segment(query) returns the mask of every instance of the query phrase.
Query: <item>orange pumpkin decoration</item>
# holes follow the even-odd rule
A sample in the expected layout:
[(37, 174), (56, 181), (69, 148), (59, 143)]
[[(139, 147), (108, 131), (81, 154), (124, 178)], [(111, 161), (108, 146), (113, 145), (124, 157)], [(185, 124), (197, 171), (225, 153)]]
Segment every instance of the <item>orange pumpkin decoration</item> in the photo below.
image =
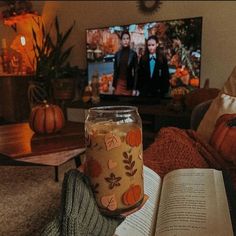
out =
[(64, 114), (63, 113), (60, 107), (56, 105), (48, 104), (45, 101), (44, 104), (38, 105), (32, 108), (30, 116), (29, 121), (30, 128), (36, 133), (43, 134), (49, 134), (57, 132), (64, 126), (65, 122)]
[(109, 88), (107, 83), (104, 83), (102, 86), (102, 92), (108, 92)]
[(122, 199), (124, 204), (127, 205), (133, 205), (137, 203), (140, 199), (141, 195), (141, 189), (140, 185), (131, 185), (129, 189), (123, 194)]
[(138, 128), (136, 129), (131, 130), (127, 133), (126, 138), (126, 143), (132, 147), (133, 147), (137, 146), (136, 147), (140, 145), (142, 141), (142, 134), (141, 129)]
[(195, 77), (190, 80), (190, 85), (194, 87), (199, 87), (200, 81), (198, 77)]
[(187, 69), (183, 68), (177, 68), (175, 74), (176, 77), (181, 77), (189, 75), (189, 73)]
[(226, 160), (231, 161), (236, 163), (236, 147), (235, 143), (236, 137), (236, 114), (225, 114), (221, 116), (220, 116), (217, 121), (215, 127), (215, 129), (211, 137), (210, 142), (210, 143)]

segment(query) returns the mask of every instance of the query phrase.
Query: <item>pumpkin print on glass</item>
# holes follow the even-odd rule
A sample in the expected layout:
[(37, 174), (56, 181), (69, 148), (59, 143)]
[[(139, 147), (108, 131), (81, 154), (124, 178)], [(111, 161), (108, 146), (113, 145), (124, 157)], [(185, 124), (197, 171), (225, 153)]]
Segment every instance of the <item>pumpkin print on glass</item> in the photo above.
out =
[(191, 85), (194, 87), (199, 87), (200, 83), (200, 79), (198, 77), (194, 77), (192, 79), (191, 77), (189, 84), (190, 82), (190, 86)]
[(119, 215), (131, 210), (141, 204), (144, 196), (143, 179), (143, 162), (142, 155), (143, 151), (142, 146), (142, 131), (141, 120), (136, 107), (118, 106), (120, 107), (101, 107), (91, 108), (88, 113), (85, 123), (86, 137), (91, 142), (87, 142), (86, 151), (86, 163), (87, 169), (86, 174), (89, 178), (92, 186), (97, 186), (97, 189), (93, 188), (94, 195), (101, 212), (108, 215)]
[(133, 205), (140, 199), (141, 191), (141, 187), (138, 185), (131, 185), (129, 189), (124, 193), (122, 198), (125, 205)]
[(139, 128), (131, 130), (127, 133), (126, 138), (126, 143), (132, 147), (139, 146), (142, 140), (142, 136), (141, 129)]

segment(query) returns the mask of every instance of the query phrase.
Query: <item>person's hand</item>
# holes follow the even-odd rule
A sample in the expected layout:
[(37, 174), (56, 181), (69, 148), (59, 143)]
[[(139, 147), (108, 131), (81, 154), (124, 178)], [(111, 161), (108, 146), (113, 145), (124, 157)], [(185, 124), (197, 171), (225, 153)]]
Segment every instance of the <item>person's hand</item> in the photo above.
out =
[[(127, 217), (127, 216), (132, 214), (136, 212), (142, 208), (147, 201), (149, 197), (147, 196), (149, 195), (144, 194), (144, 197), (142, 203), (137, 207), (129, 211), (122, 214), (120, 215), (123, 217)], [(84, 173), (85, 169), (85, 165), (83, 164), (79, 166), (78, 169), (80, 172)]]
[(60, 211), (58, 215), (51, 222), (46, 225), (40, 235), (43, 236), (61, 236), (59, 235), (68, 236), (76, 235), (91, 236), (110, 236), (114, 235), (116, 228), (122, 223), (125, 218), (124, 216), (111, 217), (103, 215), (98, 207), (95, 199), (90, 185), (89, 180), (86, 176), (77, 169), (72, 169), (65, 173), (65, 174), (62, 186), (61, 201)]

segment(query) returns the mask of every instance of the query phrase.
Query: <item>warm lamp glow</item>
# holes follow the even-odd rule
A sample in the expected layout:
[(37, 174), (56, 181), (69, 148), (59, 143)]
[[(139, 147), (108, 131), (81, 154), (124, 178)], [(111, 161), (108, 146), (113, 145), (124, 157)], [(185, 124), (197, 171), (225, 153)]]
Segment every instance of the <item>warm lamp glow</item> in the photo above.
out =
[(35, 18), (33, 17), (38, 17), (38, 15), (35, 11), (34, 13), (25, 13), (20, 15), (16, 15), (5, 18), (3, 18), (3, 21), (5, 25), (13, 27), (13, 28), (16, 32), (16, 25), (21, 22), (28, 21), (30, 19)]
[(33, 52), (33, 47), (32, 43), (27, 35), (17, 35), (11, 44), (10, 47), (21, 55), (22, 61), (22, 66), (23, 64), (26, 68), (30, 68), (33, 72), (34, 69), (33, 60), (34, 55)]
[(24, 46), (26, 45), (26, 38), (23, 36), (21, 36), (20, 39), (21, 45)]
[(21, 54), (22, 61), (21, 65), (22, 64), (21, 68), (23, 68), (24, 67), (28, 69), (20, 69), (23, 71), (27, 70), (28, 71), (35, 71), (36, 64), (35, 63), (35, 57), (33, 45), (33, 39), (32, 30), (33, 28), (35, 32), (39, 43), (42, 41), (42, 34), (41, 29), (38, 25), (42, 25), (42, 17), (40, 16), (36, 16), (31, 14), (29, 15), (21, 18), (17, 17), (18, 21), (17, 22), (17, 29), (20, 34), (18, 34), (12, 42), (10, 46), (12, 49)]

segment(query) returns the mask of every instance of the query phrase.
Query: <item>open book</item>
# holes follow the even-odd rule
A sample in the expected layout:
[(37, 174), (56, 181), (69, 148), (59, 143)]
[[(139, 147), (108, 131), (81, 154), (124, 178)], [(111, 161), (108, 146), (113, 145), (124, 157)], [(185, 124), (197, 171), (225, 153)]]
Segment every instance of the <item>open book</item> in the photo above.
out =
[(200, 236), (229, 236), (234, 235), (231, 221), (229, 208), (226, 194), (222, 172), (212, 169), (181, 169), (170, 172), (164, 177), (163, 182), (155, 172), (144, 166), (144, 189), (149, 198), (141, 210), (127, 217), (117, 229), (114, 235), (121, 236)]

